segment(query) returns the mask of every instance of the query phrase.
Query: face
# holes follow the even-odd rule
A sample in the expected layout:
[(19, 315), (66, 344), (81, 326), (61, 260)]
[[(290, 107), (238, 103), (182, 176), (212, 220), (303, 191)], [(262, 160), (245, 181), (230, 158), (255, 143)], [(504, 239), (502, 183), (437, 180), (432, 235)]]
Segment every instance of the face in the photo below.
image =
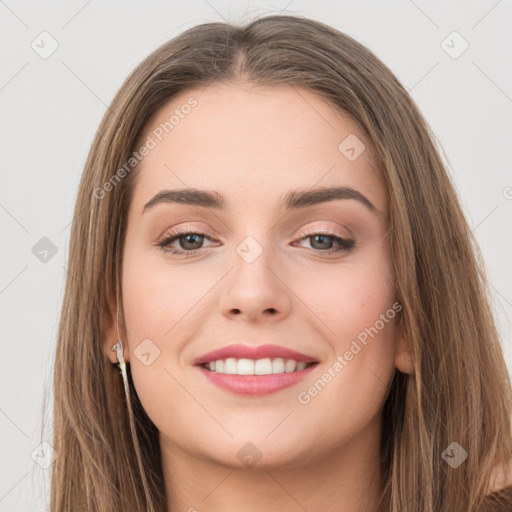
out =
[[(398, 313), (388, 231), (388, 208), (385, 185), (373, 162), (369, 143), (355, 122), (314, 93), (298, 88), (231, 84), (187, 91), (163, 107), (150, 123), (140, 142), (149, 148), (139, 167), (128, 219), (122, 275), (123, 305), (128, 338), (123, 342), (137, 392), (147, 414), (160, 431), (160, 440), (170, 450), (233, 466), (243, 466), (251, 458), (262, 466), (295, 464), (307, 457), (309, 461), (345, 450), (363, 436), (377, 442), (381, 408), (393, 370), (400, 357), (396, 339)], [(192, 189), (209, 192), (219, 201), (204, 202), (206, 195), (191, 194)], [(110, 348), (116, 339), (114, 334), (108, 341), (109, 358), (117, 362)], [(321, 197), (318, 189), (337, 189)]]

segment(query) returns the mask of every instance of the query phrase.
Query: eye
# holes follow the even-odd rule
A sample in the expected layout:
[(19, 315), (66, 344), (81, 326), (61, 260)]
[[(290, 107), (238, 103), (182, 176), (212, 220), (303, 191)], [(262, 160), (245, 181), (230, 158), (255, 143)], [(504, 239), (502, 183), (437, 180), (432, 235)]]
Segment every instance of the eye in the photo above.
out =
[[(168, 234), (160, 241), (156, 245), (166, 252), (173, 254), (183, 255), (187, 257), (196, 255), (203, 248), (202, 245), (205, 239), (213, 241), (206, 233), (179, 228)], [(309, 240), (312, 247), (316, 253), (330, 254), (345, 251), (350, 251), (355, 245), (355, 240), (345, 238), (331, 232), (319, 232), (313, 230), (298, 240)], [(177, 241), (179, 242), (179, 248), (171, 246)], [(332, 248), (333, 244), (337, 244), (337, 248)]]
[[(204, 239), (212, 240), (207, 234), (186, 229), (177, 229), (170, 233), (160, 241), (157, 244), (161, 249), (172, 254), (179, 254), (187, 256), (192, 256), (199, 252)], [(175, 248), (171, 246), (175, 241), (179, 241), (180, 248)]]
[[(341, 251), (350, 251), (355, 245), (355, 240), (342, 237), (332, 232), (324, 232), (312, 231), (300, 239), (300, 241), (305, 240), (309, 240), (311, 245), (316, 252), (327, 254), (337, 253)], [(339, 246), (333, 249), (333, 244)]]

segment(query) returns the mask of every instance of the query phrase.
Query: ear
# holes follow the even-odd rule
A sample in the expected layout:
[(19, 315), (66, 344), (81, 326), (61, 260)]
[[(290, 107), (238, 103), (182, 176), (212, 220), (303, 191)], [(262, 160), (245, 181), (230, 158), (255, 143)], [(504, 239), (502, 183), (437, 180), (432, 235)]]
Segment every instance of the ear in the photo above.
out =
[(414, 374), (414, 365), (411, 345), (410, 340), (408, 340), (402, 327), (401, 316), (397, 329), (395, 360), (395, 365), (400, 372), (407, 374)]
[[(111, 348), (119, 341), (119, 337), (117, 327), (117, 301), (111, 292), (108, 298), (108, 303), (107, 307), (104, 311), (103, 318), (103, 346), (108, 358), (112, 363), (117, 364), (118, 362), (116, 351)], [(123, 340), (123, 355), (126, 362), (130, 359), (127, 355), (128, 350), (127, 349), (125, 340)]]

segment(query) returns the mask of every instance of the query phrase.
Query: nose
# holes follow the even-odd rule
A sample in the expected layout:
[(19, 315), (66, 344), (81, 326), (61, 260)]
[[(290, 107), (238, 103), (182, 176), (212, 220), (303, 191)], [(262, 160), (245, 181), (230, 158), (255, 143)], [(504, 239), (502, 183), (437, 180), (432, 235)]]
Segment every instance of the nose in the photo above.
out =
[(293, 287), (291, 282), (292, 276), (276, 263), (275, 258), (271, 257), (270, 250), (263, 250), (259, 256), (252, 261), (236, 254), (233, 260), (233, 267), (226, 278), (226, 290), (220, 301), (222, 313), (230, 319), (246, 320), (253, 323), (258, 322), (274, 322), (281, 321), (289, 315), (292, 303), (291, 296)]

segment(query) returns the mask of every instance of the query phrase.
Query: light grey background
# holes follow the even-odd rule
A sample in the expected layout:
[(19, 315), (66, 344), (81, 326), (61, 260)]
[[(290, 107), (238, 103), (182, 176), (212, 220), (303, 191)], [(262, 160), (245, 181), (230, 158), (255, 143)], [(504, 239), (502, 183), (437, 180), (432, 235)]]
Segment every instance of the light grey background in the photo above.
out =
[[(237, 2), (225, 0), (196, 0), (188, 2), (75, 0), (47, 2), (0, 0), (0, 106), (1, 182), (0, 195), (1, 262), (0, 285), (1, 331), (0, 376), (0, 512), (47, 510), (49, 468), (40, 467), (51, 462), (51, 448), (43, 444), (43, 452), (32, 452), (51, 437), (41, 435), (41, 413), (44, 407), (51, 416), (51, 373), (66, 264), (69, 229), (78, 183), (91, 141), (109, 102), (129, 72), (156, 47), (188, 28), (206, 21), (243, 22), (259, 14), (284, 12), (309, 16), (348, 33), (373, 50), (386, 63), (409, 90), (435, 132), (475, 234), (481, 246), (491, 286), (493, 304), (509, 369), (512, 374), (511, 318), (512, 314), (512, 229), (511, 117), (512, 105), (512, 59), (511, 0), (445, 2), (412, 0), (374, 1), (321, 1)], [(42, 263), (31, 250), (45, 236), (56, 246), (57, 253)], [(53, 38), (59, 44), (56, 52), (44, 59), (39, 54), (50, 51)], [(458, 56), (467, 41), (468, 49)], [(39, 36), (44, 30), (52, 36)], [(48, 403), (42, 400), (46, 389)]]

